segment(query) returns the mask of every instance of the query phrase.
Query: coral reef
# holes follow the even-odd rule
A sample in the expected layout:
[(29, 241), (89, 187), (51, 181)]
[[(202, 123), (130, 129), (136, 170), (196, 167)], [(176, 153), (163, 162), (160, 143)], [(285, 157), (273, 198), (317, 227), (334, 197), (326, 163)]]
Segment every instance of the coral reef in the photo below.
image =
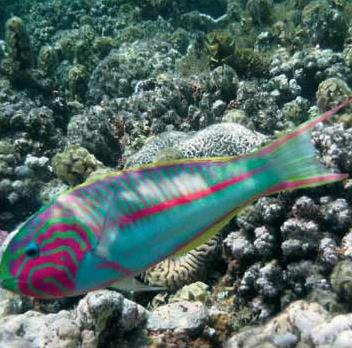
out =
[(189, 1), (183, 0), (179, 1), (167, 0), (155, 1), (153, 0), (149, 1), (150, 0), (143, 2), (143, 4), (137, 3), (141, 6), (142, 16), (147, 19), (154, 18), (160, 15), (164, 17), (175, 17), (179, 16), (183, 13), (191, 12), (197, 10), (202, 13), (215, 16), (214, 17), (218, 17), (225, 12), (226, 8), (226, 1), (221, 0), (211, 1), (204, 1), (200, 4), (196, 1)]
[(170, 297), (169, 302), (175, 302), (184, 300), (189, 301), (199, 301), (203, 303), (206, 303), (210, 295), (209, 288), (209, 286), (204, 283), (197, 281), (197, 282), (184, 286), (172, 296)]
[[(6, 227), (14, 226), (30, 212), (40, 206), (39, 190), (42, 184), (51, 178), (51, 170), (49, 166), (49, 159), (62, 143), (62, 128), (64, 124), (66, 115), (59, 96), (55, 96), (56, 100), (51, 99), (47, 100), (49, 94), (43, 90), (44, 85), (40, 85), (34, 73), (35, 61), (34, 53), (31, 43), (29, 32), (24, 25), (25, 21), (18, 17), (12, 17), (6, 22), (5, 55), (1, 63), (2, 68), (8, 80), (2, 77), (0, 83), (1, 94), (0, 131), (2, 136), (1, 157), (1, 192), (0, 196), (2, 210), (0, 221)], [(30, 87), (29, 91), (18, 92), (16, 88), (24, 89)], [(40, 91), (44, 92), (43, 95), (34, 95)], [(40, 88), (36, 90), (31, 88)]]
[(194, 302), (180, 301), (167, 305), (158, 307), (148, 319), (147, 328), (152, 331), (161, 331), (172, 330), (185, 331), (191, 335), (201, 331), (204, 327), (208, 318), (206, 307), (200, 302)]
[[(235, 44), (235, 39), (227, 32), (216, 31), (209, 34), (207, 40), (208, 41), (207, 46), (209, 52), (211, 64), (215, 66), (219, 65), (226, 64), (234, 68), (237, 73), (242, 76), (253, 76), (260, 77), (268, 73), (269, 62), (264, 54), (260, 54), (252, 49), (239, 47)], [(249, 2), (247, 6), (251, 6)]]
[(200, 131), (190, 135), (180, 132), (176, 132), (164, 133), (146, 142), (139, 152), (130, 157), (127, 163), (127, 167), (137, 166), (154, 161), (158, 153), (164, 149), (172, 147), (181, 152), (184, 158), (193, 158), (237, 155), (247, 153), (257, 148), (266, 141), (266, 137), (260, 133), (252, 131), (239, 124), (231, 123), (223, 123), (210, 126)]
[[(306, 191), (304, 195), (298, 193), (284, 194), (274, 198), (262, 198), (253, 206), (246, 209), (237, 217), (236, 228), (224, 240), (225, 256), (230, 259), (229, 273), (235, 280), (234, 285), (238, 291), (247, 301), (251, 301), (252, 311), (260, 317), (267, 317), (294, 299), (300, 298), (313, 290), (325, 290), (339, 292), (336, 280), (329, 280), (329, 275), (338, 263), (340, 256), (340, 248), (344, 249), (343, 245), (349, 246), (346, 237), (342, 238), (352, 226), (351, 211), (351, 205), (347, 189), (349, 184), (345, 183), (345, 191), (342, 185), (338, 185), (328, 190)], [(349, 129), (345, 130), (341, 123), (331, 126), (326, 126), (314, 132), (314, 140), (317, 146), (322, 152), (323, 161), (330, 167), (338, 168), (345, 172), (351, 172), (349, 160), (351, 158)], [(341, 274), (337, 267), (333, 274)]]
[(255, 24), (263, 25), (269, 23), (271, 20), (273, 9), (273, 1), (271, 0), (249, 0), (246, 6), (249, 13), (252, 19)]
[(103, 107), (97, 105), (85, 111), (84, 113), (75, 115), (71, 118), (67, 126), (67, 145), (79, 145), (84, 147), (105, 164), (116, 164), (119, 154), (121, 148), (118, 136), (113, 128), (112, 123), (109, 119), (109, 115)]
[(352, 285), (351, 261), (349, 260), (345, 260), (336, 264), (333, 271), (331, 275), (331, 283), (332, 287), (337, 294), (341, 299), (347, 303), (350, 303), (352, 296), (352, 289), (351, 285)]
[(302, 301), (298, 301), (293, 303), (279, 315), (271, 320), (265, 325), (248, 329), (235, 335), (225, 343), (225, 348), (231, 348), (242, 347), (246, 348), (263, 346), (275, 348), (287, 346), (295, 346), (299, 345), (306, 346), (311, 346), (319, 348), (330, 347), (342, 348), (348, 346), (352, 337), (352, 333), (350, 327), (352, 318), (351, 314), (331, 316), (317, 303), (309, 303)]
[(174, 65), (175, 61), (178, 57), (178, 52), (165, 43), (153, 42), (136, 42), (127, 46), (123, 46), (117, 50), (112, 50), (106, 58), (100, 62), (98, 66), (93, 71), (89, 81), (89, 95), (95, 101), (113, 97), (125, 97), (130, 96), (135, 89), (138, 81), (156, 77), (161, 73), (166, 74)]
[(346, 82), (340, 79), (332, 78), (323, 81), (319, 84), (318, 89), (316, 95), (317, 101), (317, 105), (322, 112), (327, 111), (340, 102), (346, 99), (352, 95), (352, 91), (351, 90), (346, 83)]
[[(125, 334), (141, 326), (146, 319), (148, 312), (141, 306), (133, 302), (126, 299), (118, 293), (106, 290), (91, 293), (79, 302), (76, 308), (70, 311), (64, 310), (54, 314), (44, 314), (37, 311), (30, 311), (14, 316), (6, 316), (1, 318), (1, 331), (0, 329), (1, 344), (10, 343), (12, 347), (12, 342), (27, 347), (43, 348), (48, 346), (63, 347), (72, 347), (80, 345), (88, 347), (95, 347), (102, 343), (120, 339)], [(115, 327), (113, 331), (109, 330), (111, 326)], [(114, 336), (110, 335), (114, 332)]]
[(311, 38), (312, 44), (318, 44), (323, 48), (342, 49), (344, 41), (346, 37), (348, 26), (348, 22), (345, 13), (335, 6), (332, 5), (330, 1), (323, 1), (314, 1), (310, 2), (303, 8), (302, 17), (303, 24), (307, 27), (309, 35)]
[(30, 212), (39, 207), (41, 202), (39, 196), (41, 186), (52, 178), (50, 159), (63, 143), (62, 130), (63, 115), (57, 111), (44, 105), (40, 106), (25, 93), (16, 93), (7, 80), (0, 80), (0, 132), (1, 136), (0, 147), (0, 203), (1, 207), (0, 218), (2, 226), (6, 229), (13, 227)]
[(331, 195), (319, 197), (295, 194), (291, 196), (287, 194), (279, 198), (262, 198), (253, 206), (245, 210), (237, 219), (237, 229), (229, 234), (223, 242), (227, 257), (231, 260), (229, 264), (235, 264), (228, 270), (235, 280), (234, 286), (238, 288), (239, 294), (251, 302), (252, 310), (262, 318), (270, 315), (279, 308), (287, 304), (287, 299), (301, 298), (314, 289), (331, 290), (328, 276), (339, 259), (339, 248), (342, 241), (336, 234), (342, 235), (352, 226), (350, 203), (341, 197), (341, 193), (335, 197)]
[(337, 167), (343, 172), (351, 173), (352, 166), (351, 157), (352, 153), (351, 144), (352, 131), (350, 127), (347, 127), (340, 123), (341, 124), (335, 124), (324, 128), (322, 132), (317, 131), (313, 133), (313, 138), (317, 148), (321, 151), (323, 155), (323, 159), (324, 163), (331, 167)]
[[(4, 239), (4, 230), (12, 230), (57, 194), (98, 173), (172, 159), (245, 154), (254, 150), (277, 133), (291, 129), (351, 96), (352, 76), (352, 50), (351, 3), (343, 0), (240, 0), (192, 1), (156, 0), (137, 1), (87, 0), (0, 0), (0, 244)], [(151, 312), (115, 292), (104, 290), (90, 293), (86, 297), (51, 301), (26, 299), (0, 291), (0, 346), (13, 347), (77, 346), (94, 347), (221, 347), (225, 341), (228, 347), (281, 347), (286, 346), (349, 347), (351, 340), (351, 326), (352, 180), (339, 184), (263, 198), (248, 207), (215, 239), (183, 256), (164, 261), (139, 276), (148, 284), (167, 286), (169, 291), (135, 297)], [(352, 112), (349, 108), (326, 125), (319, 125), (311, 134), (323, 163), (334, 171), (352, 174)], [(268, 320), (265, 325), (253, 326), (264, 319)]]
[(289, 79), (295, 79), (301, 88), (301, 96), (307, 98), (311, 97), (313, 92), (315, 93), (319, 84), (329, 78), (339, 78), (350, 84), (352, 80), (351, 68), (346, 63), (342, 53), (338, 52), (334, 52), (329, 49), (308, 48), (296, 52), (291, 56), (287, 56), (286, 51), (278, 51), (276, 55), (272, 59), (270, 71), (271, 76), (277, 76), (283, 74)]
[(73, 185), (78, 184), (84, 181), (90, 174), (103, 166), (97, 159), (84, 148), (77, 145), (72, 145), (63, 152), (55, 155), (52, 160), (52, 165), (54, 174), (60, 179), (64, 182)]

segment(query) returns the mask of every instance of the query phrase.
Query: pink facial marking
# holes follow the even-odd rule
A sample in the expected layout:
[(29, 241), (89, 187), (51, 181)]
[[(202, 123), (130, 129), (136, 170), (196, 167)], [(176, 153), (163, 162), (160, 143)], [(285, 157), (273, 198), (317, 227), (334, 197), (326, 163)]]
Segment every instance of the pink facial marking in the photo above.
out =
[[(39, 290), (51, 295), (57, 296), (56, 290), (46, 285), (44, 281), (47, 277), (53, 278), (67, 289), (74, 289), (74, 284), (72, 279), (70, 279), (66, 271), (54, 268), (50, 264), (60, 265), (65, 267), (74, 278), (78, 268), (71, 258), (70, 254), (66, 251), (62, 251), (54, 254), (46, 255), (36, 258), (28, 260), (24, 268), (19, 277), (19, 285), (21, 292), (29, 296), (38, 296), (38, 294), (33, 292), (28, 285), (32, 284)], [(35, 270), (31, 277), (31, 271), (36, 267), (40, 266), (45, 265), (41, 268)], [(49, 292), (53, 289), (54, 293)]]
[(17, 276), (19, 274), (17, 274), (19, 270), (20, 267), (24, 261), (24, 260), (26, 257), (25, 253), (18, 258), (16, 260), (12, 261), (10, 267), (10, 271), (13, 276)]
[(69, 209), (64, 209), (61, 205), (54, 205), (36, 217), (30, 223), (29, 221), (30, 226), (29, 228), (28, 235), (18, 242), (11, 245), (11, 250), (15, 253), (19, 249), (24, 247), (32, 241), (39, 230), (44, 224), (55, 216), (60, 216), (60, 218), (72, 218), (72, 213)]
[(40, 245), (44, 240), (49, 239), (50, 239), (55, 232), (66, 233), (64, 232), (72, 231), (76, 232), (83, 241), (87, 247), (87, 250), (90, 250), (91, 246), (90, 242), (88, 238), (87, 233), (79, 224), (71, 224), (71, 225), (67, 223), (55, 223), (48, 228), (45, 233), (42, 233), (38, 238), (38, 244)]
[(65, 271), (56, 269), (55, 267), (49, 267), (51, 266), (34, 272), (32, 278), (32, 284), (35, 288), (43, 291), (47, 294), (49, 294), (52, 296), (63, 296), (65, 293), (56, 284), (51, 282), (50, 278), (55, 280), (56, 282), (60, 284), (68, 291), (73, 291), (75, 287), (74, 282), (70, 279)]
[(48, 251), (54, 250), (62, 246), (64, 246), (70, 248), (75, 254), (79, 262), (80, 261), (81, 261), (85, 255), (86, 249), (85, 251), (81, 250), (81, 246), (78, 241), (72, 238), (63, 238), (57, 237), (54, 241), (47, 244), (43, 247), (40, 250), (41, 253), (44, 253)]

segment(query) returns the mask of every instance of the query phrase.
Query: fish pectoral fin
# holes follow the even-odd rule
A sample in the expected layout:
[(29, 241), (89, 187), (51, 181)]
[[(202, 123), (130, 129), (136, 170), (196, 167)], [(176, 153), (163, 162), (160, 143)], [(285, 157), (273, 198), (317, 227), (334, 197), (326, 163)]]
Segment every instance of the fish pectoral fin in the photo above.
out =
[(118, 241), (120, 234), (118, 226), (118, 222), (121, 217), (121, 211), (117, 208), (119, 204), (116, 204), (116, 193), (114, 192), (108, 199), (107, 203), (109, 208), (107, 209), (101, 230), (98, 243), (95, 248), (95, 253), (102, 258), (106, 260), (113, 261), (114, 259), (114, 246)]
[(127, 277), (114, 283), (110, 285), (109, 284), (109, 288), (115, 289), (120, 291), (129, 292), (143, 292), (160, 291), (164, 291), (168, 289), (165, 287), (154, 287), (147, 285), (133, 277)]

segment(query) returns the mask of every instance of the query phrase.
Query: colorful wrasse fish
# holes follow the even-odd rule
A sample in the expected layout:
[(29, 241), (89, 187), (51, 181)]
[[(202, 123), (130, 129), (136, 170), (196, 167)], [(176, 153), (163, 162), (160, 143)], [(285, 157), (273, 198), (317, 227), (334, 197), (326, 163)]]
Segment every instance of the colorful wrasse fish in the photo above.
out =
[(20, 294), (41, 298), (51, 298), (78, 295), (94, 289), (105, 287), (122, 279), (131, 277), (170, 256), (190, 250), (204, 242), (214, 235), (233, 218), (238, 210), (261, 196), (292, 189), (322, 185), (344, 179), (348, 175), (331, 173), (316, 159), (315, 150), (311, 142), (310, 131), (316, 124), (329, 118), (352, 101), (351, 98), (330, 111), (302, 125), (297, 129), (256, 152), (247, 156), (220, 158), (185, 160), (146, 166), (96, 178), (64, 193), (31, 217), (23, 224), (9, 241), (3, 253), (0, 265), (0, 282), (2, 287)]

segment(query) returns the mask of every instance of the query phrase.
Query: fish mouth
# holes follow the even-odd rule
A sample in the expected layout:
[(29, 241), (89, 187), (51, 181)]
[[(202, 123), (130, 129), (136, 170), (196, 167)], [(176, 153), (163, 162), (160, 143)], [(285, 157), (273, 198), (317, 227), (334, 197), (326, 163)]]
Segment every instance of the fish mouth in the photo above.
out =
[(19, 282), (17, 278), (12, 276), (6, 261), (3, 259), (6, 258), (6, 257), (8, 246), (13, 238), (14, 238), (18, 231), (18, 227), (17, 229), (7, 235), (7, 236), (0, 246), (0, 288), (2, 288), (16, 293), (18, 292), (18, 288)]

